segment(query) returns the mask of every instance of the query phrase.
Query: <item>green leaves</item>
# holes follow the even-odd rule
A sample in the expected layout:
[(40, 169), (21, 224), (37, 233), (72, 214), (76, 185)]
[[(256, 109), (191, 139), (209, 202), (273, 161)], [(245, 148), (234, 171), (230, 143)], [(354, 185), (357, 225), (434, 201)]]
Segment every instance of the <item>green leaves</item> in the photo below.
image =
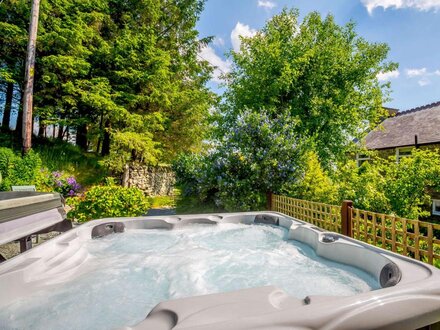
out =
[(139, 188), (126, 188), (110, 183), (109, 185), (101, 186), (94, 186), (81, 196), (67, 199), (67, 203), (74, 208), (68, 213), (68, 217), (80, 222), (109, 217), (130, 217), (143, 215), (147, 213), (150, 204), (147, 198)]
[(178, 184), (182, 186), (184, 193), (197, 195), (201, 200), (214, 200), (218, 205), (231, 211), (236, 210), (253, 210), (263, 208), (267, 191), (279, 192), (287, 185), (292, 185), (300, 174), (302, 167), (303, 153), (306, 148), (302, 140), (295, 132), (296, 123), (290, 116), (281, 116), (272, 120), (266, 110), (259, 113), (244, 112), (223, 139), (222, 143), (214, 150), (204, 156), (187, 155), (180, 158), (174, 165)]
[(440, 190), (440, 156), (438, 152), (429, 150), (413, 149), (411, 157), (402, 158), (398, 164), (394, 156), (386, 159), (375, 157), (372, 161), (364, 162), (359, 169), (353, 161), (341, 167), (336, 175), (336, 178), (340, 199), (352, 199), (357, 208), (384, 213), (392, 213), (404, 218), (416, 219), (430, 216), (431, 199), (430, 192)]
[[(110, 151), (118, 158), (120, 152), (124, 152), (123, 159), (130, 159), (133, 150), (128, 150), (127, 146), (132, 145), (144, 161), (168, 161), (180, 152), (201, 149), (207, 126), (208, 109), (218, 100), (205, 86), (210, 77), (211, 68), (197, 58), (199, 47), (209, 39), (198, 40), (198, 33), (195, 26), (203, 7), (203, 0), (144, 0), (140, 1), (104, 0), (50, 0), (41, 3), (37, 48), (34, 105), (40, 123), (66, 126), (77, 129), (81, 134), (81, 146), (99, 149), (105, 137), (110, 136), (111, 142)], [(20, 0), (5, 0), (0, 3), (0, 84), (11, 82), (22, 84), (29, 17), (29, 2)], [(102, 154), (108, 154), (108, 142), (105, 149)]]
[(337, 161), (346, 158), (345, 153), (353, 138), (360, 139), (368, 127), (375, 124), (382, 113), (381, 106), (387, 95), (387, 86), (380, 86), (376, 78), (377, 73), (393, 70), (397, 64), (385, 62), (388, 51), (388, 45), (370, 43), (356, 35), (353, 22), (343, 26), (337, 25), (331, 15), (323, 18), (316, 12), (307, 15), (301, 23), (298, 19), (299, 13), (295, 10), (283, 10), (280, 14), (273, 17), (260, 32), (253, 37), (243, 39), (241, 51), (231, 53), (234, 66), (229, 78), (226, 94), (226, 104), (223, 110), (228, 121), (233, 122), (246, 108), (258, 113), (262, 108), (271, 110), (271, 117), (275, 118), (286, 111), (298, 121), (297, 131), (305, 137), (313, 139), (317, 154), (324, 167), (328, 169)]
[(13, 152), (11, 149), (2, 147), (0, 150), (0, 173), (3, 180), (0, 183), (0, 190), (9, 191), (12, 185), (38, 185), (40, 178), (42, 163), (41, 159), (38, 154), (32, 151), (27, 154), (23, 157)]

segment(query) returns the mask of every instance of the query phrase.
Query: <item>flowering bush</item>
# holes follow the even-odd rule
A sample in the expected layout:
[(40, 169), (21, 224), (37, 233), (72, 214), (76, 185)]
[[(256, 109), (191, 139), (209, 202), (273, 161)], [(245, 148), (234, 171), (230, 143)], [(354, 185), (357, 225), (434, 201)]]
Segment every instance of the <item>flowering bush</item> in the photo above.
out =
[(63, 177), (63, 174), (59, 172), (52, 172), (52, 174), (55, 180), (55, 190), (64, 196), (68, 196), (71, 197), (76, 196), (76, 195), (79, 191), (81, 189), (81, 185), (77, 182), (74, 176)]
[(203, 201), (209, 199), (215, 200), (216, 204), (229, 210), (255, 210), (263, 207), (267, 191), (281, 192), (284, 185), (289, 184), (296, 181), (301, 171), (304, 140), (300, 139), (295, 132), (296, 123), (290, 116), (279, 114), (277, 118), (269, 118), (268, 114), (263, 110), (259, 113), (245, 112), (227, 132), (215, 150), (204, 156), (187, 155), (179, 158), (175, 163), (173, 167), (176, 173), (177, 183), (184, 187), (183, 191), (195, 194)]
[(74, 176), (58, 171), (49, 172), (48, 170), (42, 168), (41, 173), (41, 190), (50, 191), (55, 191), (61, 194), (65, 197), (71, 197), (75, 196), (79, 193), (81, 189), (81, 185), (77, 182)]

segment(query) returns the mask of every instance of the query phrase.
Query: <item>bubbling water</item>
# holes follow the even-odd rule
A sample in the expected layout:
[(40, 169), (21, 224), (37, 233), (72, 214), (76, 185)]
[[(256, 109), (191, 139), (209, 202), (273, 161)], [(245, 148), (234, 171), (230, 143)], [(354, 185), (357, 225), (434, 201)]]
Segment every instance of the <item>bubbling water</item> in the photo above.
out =
[(83, 266), (88, 270), (68, 281), (35, 293), (23, 299), (19, 299), (0, 311), (0, 329), (112, 329), (135, 324), (143, 320), (151, 309), (160, 302), (171, 299), (270, 285), (275, 285), (294, 297), (303, 298), (308, 295), (328, 295), (347, 296), (376, 289), (380, 286), (373, 277), (356, 268), (340, 264), (318, 257), (310, 247), (296, 241), (287, 240), (287, 229), (261, 225), (219, 224), (215, 225), (193, 225), (173, 230), (135, 230), (88, 241), (85, 245), (91, 256)]

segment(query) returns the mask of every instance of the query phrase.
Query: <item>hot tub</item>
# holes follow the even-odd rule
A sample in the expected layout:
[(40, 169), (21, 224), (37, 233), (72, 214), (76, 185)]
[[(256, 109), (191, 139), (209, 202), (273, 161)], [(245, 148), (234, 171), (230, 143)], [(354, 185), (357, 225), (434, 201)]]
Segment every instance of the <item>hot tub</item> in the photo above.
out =
[(440, 270), (419, 262), (319, 228), (279, 213), (271, 212), (237, 213), (107, 219), (91, 221), (57, 237), (0, 265), (0, 329), (17, 328), (110, 329), (114, 328), (166, 330), (173, 329), (415, 329), (440, 321)]

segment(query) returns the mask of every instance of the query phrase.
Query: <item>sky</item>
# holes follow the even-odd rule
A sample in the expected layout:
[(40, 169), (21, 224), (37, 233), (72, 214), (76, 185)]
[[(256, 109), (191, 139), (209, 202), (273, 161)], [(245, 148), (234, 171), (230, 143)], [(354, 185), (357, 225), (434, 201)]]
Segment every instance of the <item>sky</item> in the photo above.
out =
[(356, 32), (370, 42), (386, 42), (390, 47), (388, 60), (399, 63), (399, 67), (397, 71), (377, 76), (382, 81), (391, 81), (391, 99), (385, 106), (405, 110), (435, 102), (440, 101), (440, 0), (207, 0), (197, 27), (201, 37), (211, 36), (215, 39), (210, 45), (201, 50), (200, 56), (208, 61), (217, 68), (209, 85), (217, 94), (222, 92), (219, 75), (230, 70), (231, 62), (226, 55), (231, 49), (238, 50), (240, 45), (239, 35), (251, 36), (265, 25), (265, 22), (284, 8), (299, 8), (301, 19), (310, 12), (317, 11), (324, 16), (331, 13), (339, 24), (345, 24), (350, 21), (356, 22)]

